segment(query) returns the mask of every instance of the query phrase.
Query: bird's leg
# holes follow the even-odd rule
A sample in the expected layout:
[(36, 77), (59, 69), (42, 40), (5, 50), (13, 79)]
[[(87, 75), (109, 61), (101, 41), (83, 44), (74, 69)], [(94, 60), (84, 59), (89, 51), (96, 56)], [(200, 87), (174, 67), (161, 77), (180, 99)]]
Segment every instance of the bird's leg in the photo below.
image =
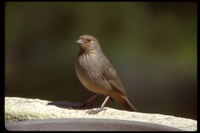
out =
[(91, 114), (96, 114), (103, 110), (104, 107), (107, 102), (110, 98), (110, 96), (107, 96), (103, 103), (102, 103), (101, 107), (96, 110), (92, 110), (88, 113)]
[(99, 94), (96, 94), (94, 95), (81, 105), (81, 107), (84, 107), (85, 106), (97, 97)]
[(106, 98), (99, 109), (101, 111), (104, 107), (107, 102), (110, 98), (110, 96), (107, 96)]

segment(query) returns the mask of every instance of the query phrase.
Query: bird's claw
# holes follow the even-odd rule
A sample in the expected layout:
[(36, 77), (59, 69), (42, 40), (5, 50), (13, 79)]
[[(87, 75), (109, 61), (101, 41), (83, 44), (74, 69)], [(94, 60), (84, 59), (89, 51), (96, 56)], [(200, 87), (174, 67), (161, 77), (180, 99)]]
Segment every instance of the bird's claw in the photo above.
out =
[(103, 108), (99, 108), (95, 110), (89, 110), (85, 113), (92, 114), (97, 114), (103, 110)]

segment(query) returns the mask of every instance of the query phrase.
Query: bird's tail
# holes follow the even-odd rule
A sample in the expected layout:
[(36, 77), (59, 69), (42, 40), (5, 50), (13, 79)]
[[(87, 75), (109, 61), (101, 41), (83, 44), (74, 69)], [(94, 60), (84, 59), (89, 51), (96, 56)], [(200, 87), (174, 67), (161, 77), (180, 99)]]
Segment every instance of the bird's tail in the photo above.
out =
[(118, 94), (119, 95), (113, 94), (115, 95), (111, 95), (111, 99), (112, 98), (116, 101), (120, 103), (126, 110), (131, 111), (137, 111), (137, 110), (131, 103), (125, 95), (121, 94), (120, 95)]
[(122, 104), (125, 109), (129, 111), (137, 111), (137, 110), (131, 103), (128, 99), (127, 97), (123, 96), (121, 97), (124, 97), (124, 101), (123, 99), (122, 102), (124, 104)]

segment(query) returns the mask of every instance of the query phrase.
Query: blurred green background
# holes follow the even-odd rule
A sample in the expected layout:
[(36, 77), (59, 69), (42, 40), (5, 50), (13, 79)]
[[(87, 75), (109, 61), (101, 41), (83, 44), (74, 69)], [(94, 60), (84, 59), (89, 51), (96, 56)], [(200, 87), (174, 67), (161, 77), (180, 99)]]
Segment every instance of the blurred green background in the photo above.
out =
[[(137, 109), (142, 112), (153, 113), (159, 113), (189, 118), (197, 119), (197, 3), (193, 2), (166, 3), (164, 2), (159, 3), (141, 2), (78, 2), (7, 2), (5, 6), (5, 96), (9, 96), (31, 98), (37, 98), (46, 100), (57, 101), (83, 102), (94, 94), (87, 90), (82, 86), (75, 73), (75, 61), (79, 48), (75, 41), (83, 34), (90, 34), (94, 36), (98, 39), (105, 54), (118, 72), (130, 100)], [(123, 109), (123, 107), (115, 102), (109, 101), (106, 106)], [(103, 102), (105, 96), (101, 96), (92, 103), (99, 105)]]

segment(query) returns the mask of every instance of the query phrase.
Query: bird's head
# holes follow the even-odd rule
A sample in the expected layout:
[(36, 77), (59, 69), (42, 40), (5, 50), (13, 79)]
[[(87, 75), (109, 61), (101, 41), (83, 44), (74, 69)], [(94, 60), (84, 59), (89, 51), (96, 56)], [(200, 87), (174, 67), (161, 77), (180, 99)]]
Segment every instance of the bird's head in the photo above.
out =
[(76, 41), (79, 45), (80, 43), (80, 49), (85, 51), (86, 52), (90, 52), (88, 53), (92, 52), (96, 52), (100, 50), (101, 50), (101, 48), (97, 39), (94, 37), (90, 35), (83, 35), (78, 38), (80, 39)]

